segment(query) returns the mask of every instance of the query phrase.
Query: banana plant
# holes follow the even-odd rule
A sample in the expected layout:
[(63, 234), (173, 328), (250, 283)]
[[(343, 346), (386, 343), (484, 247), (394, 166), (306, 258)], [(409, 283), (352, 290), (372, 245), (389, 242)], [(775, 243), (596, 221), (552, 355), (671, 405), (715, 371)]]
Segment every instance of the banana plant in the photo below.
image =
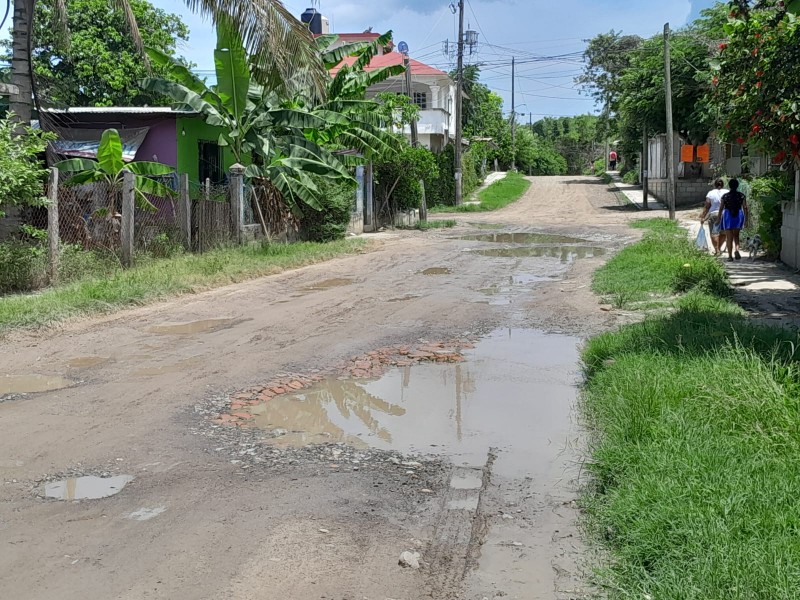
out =
[(76, 185), (105, 182), (111, 192), (109, 196), (109, 206), (97, 212), (113, 216), (116, 212), (116, 199), (122, 189), (123, 177), (126, 170), (134, 174), (134, 191), (138, 208), (151, 212), (158, 211), (146, 195), (165, 197), (172, 197), (175, 193), (172, 189), (151, 177), (168, 175), (174, 172), (174, 167), (160, 163), (147, 161), (137, 161), (125, 163), (123, 159), (123, 144), (117, 129), (108, 129), (103, 132), (97, 153), (97, 160), (81, 158), (67, 159), (54, 164), (62, 172), (75, 173), (65, 183), (69, 185)]
[(237, 162), (248, 165), (246, 176), (269, 179), (282, 194), (287, 204), (295, 214), (302, 214), (302, 204), (320, 211), (322, 207), (318, 200), (319, 191), (311, 178), (311, 174), (334, 179), (354, 180), (347, 167), (324, 146), (315, 142), (309, 133), (342, 122), (342, 117), (334, 114), (312, 114), (299, 104), (284, 101), (270, 90), (257, 85), (252, 81), (250, 64), (239, 37), (222, 27), (218, 27), (215, 55), (216, 86), (209, 87), (185, 67), (157, 50), (148, 50), (151, 61), (167, 68), (170, 79), (146, 78), (141, 83), (143, 89), (165, 95), (173, 99), (177, 108), (186, 109), (199, 113), (209, 125), (220, 128), (218, 143), (230, 150)]

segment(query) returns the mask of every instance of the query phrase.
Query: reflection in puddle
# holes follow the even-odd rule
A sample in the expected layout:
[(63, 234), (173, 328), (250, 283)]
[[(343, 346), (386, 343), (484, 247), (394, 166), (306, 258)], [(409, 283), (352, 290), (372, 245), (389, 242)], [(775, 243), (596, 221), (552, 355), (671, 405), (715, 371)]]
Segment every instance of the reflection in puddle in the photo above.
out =
[(110, 357), (94, 356), (86, 356), (82, 357), (77, 357), (67, 360), (67, 365), (72, 368), (89, 368), (107, 363), (110, 359)]
[(114, 476), (116, 477), (103, 478), (92, 476), (88, 476), (77, 478), (72, 478), (60, 481), (45, 484), (45, 497), (71, 501), (73, 500), (96, 499), (110, 497), (120, 492), (134, 477), (127, 475)]
[(271, 441), (276, 444), (290, 446), (335, 442), (404, 452), (436, 453), (456, 457), (472, 465), (483, 465), (490, 447), (501, 448), (500, 469), (518, 474), (537, 469), (535, 465), (548, 464), (563, 446), (570, 427), (570, 413), (575, 396), (578, 355), (576, 338), (524, 330), (512, 330), (495, 333), (478, 343), (475, 349), (465, 352), (468, 362), (459, 364), (425, 364), (392, 370), (378, 380), (327, 380), (297, 395), (280, 396), (249, 409), (255, 416), (253, 424), (257, 427), (288, 432)]
[(222, 318), (218, 319), (211, 319), (180, 323), (169, 323), (151, 327), (148, 331), (153, 333), (164, 334), (186, 334), (209, 333), (229, 328), (236, 324), (236, 320), (229, 318)]
[(490, 233), (469, 235), (458, 238), (462, 240), (498, 243), (529, 244), (578, 244), (588, 242), (579, 238), (550, 234), (517, 232), (519, 233)]
[(332, 278), (334, 279), (329, 279), (301, 288), (306, 291), (320, 291), (350, 285), (354, 283), (354, 279), (344, 278)]
[(494, 285), (478, 290), (487, 295), (491, 296), (489, 303), (491, 305), (510, 305), (512, 297), (530, 291), (528, 287), (540, 282), (554, 281), (554, 278), (526, 273), (509, 276), (507, 283)]
[(28, 375), (10, 375), (0, 376), (0, 396), (8, 394), (14, 394), (35, 393), (58, 390), (72, 386), (76, 382), (59, 376), (54, 376), (35, 374)]
[(602, 247), (562, 245), (556, 246), (542, 246), (526, 247), (504, 248), (494, 248), (482, 250), (473, 250), (474, 253), (489, 257), (507, 257), (511, 258), (532, 257), (542, 257), (559, 258), (562, 263), (569, 263), (577, 259), (590, 258), (602, 256), (605, 254), (606, 250)]
[(444, 275), (451, 274), (451, 270), (447, 268), (441, 267), (435, 267), (433, 268), (429, 268), (422, 271), (422, 275)]

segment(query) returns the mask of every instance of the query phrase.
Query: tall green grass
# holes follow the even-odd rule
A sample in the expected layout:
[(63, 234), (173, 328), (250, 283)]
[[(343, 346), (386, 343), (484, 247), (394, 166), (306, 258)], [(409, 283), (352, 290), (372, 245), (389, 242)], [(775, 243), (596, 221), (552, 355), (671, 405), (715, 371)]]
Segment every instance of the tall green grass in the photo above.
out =
[[(675, 310), (591, 339), (582, 353), (587, 379), (582, 408), (591, 433), (589, 470), (593, 481), (585, 497), (588, 530), (608, 548), (608, 558), (596, 571), (609, 599), (675, 600), (787, 599), (800, 597), (800, 338), (797, 332), (754, 324), (726, 296), (707, 293), (715, 287), (716, 269), (706, 269), (689, 292), (674, 301)], [(646, 293), (677, 291), (668, 271), (684, 267), (664, 256), (659, 247), (672, 247), (673, 226), (663, 222), (644, 224), (651, 232), (600, 278), (601, 290), (608, 281)], [(623, 271), (637, 281), (628, 283)]]
[(477, 198), (480, 204), (475, 204), (456, 206), (435, 206), (430, 209), (431, 212), (484, 212), (498, 210), (520, 199), (530, 187), (531, 182), (518, 172), (510, 172), (504, 178), (497, 181), (478, 193)]
[(343, 240), (324, 244), (314, 243), (276, 244), (217, 249), (203, 254), (185, 254), (166, 259), (149, 259), (129, 270), (118, 270), (105, 276), (88, 278), (64, 286), (48, 289), (36, 294), (16, 295), (0, 297), (0, 333), (18, 327), (47, 325), (72, 317), (107, 312), (117, 309), (145, 304), (181, 294), (190, 293), (301, 267), (358, 251), (363, 248), (363, 242), (358, 240)]

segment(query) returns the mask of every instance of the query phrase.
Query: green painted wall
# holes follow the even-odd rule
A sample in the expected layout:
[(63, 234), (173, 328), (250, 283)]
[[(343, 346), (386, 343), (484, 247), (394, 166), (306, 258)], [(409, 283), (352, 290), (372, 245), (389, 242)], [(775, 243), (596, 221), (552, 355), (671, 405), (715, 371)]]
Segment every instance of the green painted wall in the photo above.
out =
[[(177, 123), (177, 167), (179, 173), (188, 173), (190, 182), (199, 183), (199, 141), (218, 142), (221, 129), (207, 124), (199, 117), (180, 117)], [(235, 162), (232, 153), (227, 149), (223, 147), (222, 156), (223, 167), (226, 172)]]

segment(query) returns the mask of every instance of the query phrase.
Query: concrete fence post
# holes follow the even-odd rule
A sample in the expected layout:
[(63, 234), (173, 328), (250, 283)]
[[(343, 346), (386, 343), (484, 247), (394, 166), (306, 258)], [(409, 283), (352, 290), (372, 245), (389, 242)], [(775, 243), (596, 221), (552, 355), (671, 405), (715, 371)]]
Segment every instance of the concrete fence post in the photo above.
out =
[(419, 219), (422, 221), (427, 221), (427, 210), (426, 191), (425, 184), (424, 180), (420, 179), (421, 197), (420, 209), (419, 214)]
[(192, 246), (192, 216), (191, 212), (192, 207), (189, 189), (189, 175), (186, 173), (180, 175), (179, 182), (179, 188), (181, 211), (181, 219), (180, 226), (182, 230), (186, 250), (191, 252)]
[(231, 215), (232, 231), (233, 237), (239, 245), (243, 243), (244, 215), (244, 179), (245, 167), (237, 163), (230, 168), (230, 185)]
[(365, 173), (365, 179), (364, 183), (365, 187), (364, 202), (364, 230), (368, 232), (374, 231), (375, 227), (374, 222), (374, 178), (373, 163), (371, 162), (366, 166)]
[(120, 232), (122, 251), (122, 264), (124, 268), (129, 268), (133, 266), (134, 232), (135, 227), (134, 220), (134, 203), (135, 177), (133, 173), (126, 170), (123, 175), (122, 198), (122, 219)]
[(59, 173), (57, 168), (51, 166), (49, 175), (48, 188), (48, 275), (50, 285), (57, 285), (59, 277), (60, 243), (58, 195)]

